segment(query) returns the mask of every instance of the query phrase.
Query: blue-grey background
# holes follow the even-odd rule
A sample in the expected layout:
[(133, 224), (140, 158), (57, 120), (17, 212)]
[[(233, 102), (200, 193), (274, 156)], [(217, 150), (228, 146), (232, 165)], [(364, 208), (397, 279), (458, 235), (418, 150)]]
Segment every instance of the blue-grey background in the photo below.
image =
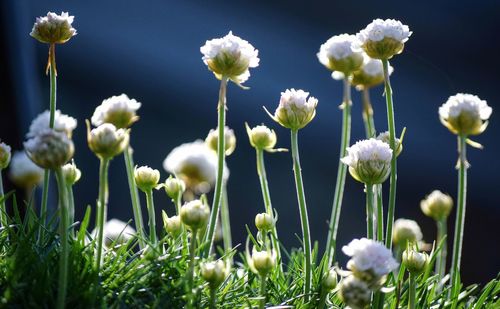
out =
[[(199, 48), (208, 39), (224, 36), (230, 30), (258, 47), (261, 61), (246, 84), (252, 89), (245, 91), (231, 84), (228, 90), (228, 125), (235, 130), (238, 140), (237, 151), (226, 160), (230, 168), (229, 197), (234, 243), (243, 242), (246, 236), (245, 223), (253, 228), (254, 215), (263, 210), (253, 151), (248, 142), (244, 127), (245, 120), (252, 125), (264, 123), (278, 131), (278, 147), (289, 147), (289, 132), (271, 121), (262, 108), (263, 104), (272, 111), (277, 105), (281, 91), (292, 87), (305, 89), (319, 99), (316, 119), (300, 132), (299, 141), (312, 236), (324, 248), (337, 170), (341, 116), (338, 106), (341, 100), (341, 83), (331, 79), (330, 74), (317, 60), (316, 55), (320, 45), (334, 34), (357, 33), (376, 17), (401, 19), (413, 32), (404, 52), (392, 61), (395, 71), (392, 77), (395, 105), (397, 130), (407, 127), (403, 154), (399, 158), (398, 190), (396, 217), (413, 218), (421, 224), (426, 242), (432, 242), (435, 235), (434, 223), (419, 210), (419, 201), (433, 189), (441, 189), (456, 197), (456, 138), (439, 123), (437, 109), (449, 96), (459, 92), (475, 93), (487, 101), (494, 110), (488, 130), (474, 139), (486, 146), (484, 150), (469, 149), (468, 156), (470, 163), (463, 261), (463, 278), (466, 283), (483, 282), (494, 277), (500, 269), (499, 204), (500, 147), (498, 118), (500, 74), (500, 44), (498, 38), (500, 4), (496, 1), (334, 1), (314, 2), (286, 1), (20, 1), (8, 0), (1, 3), (1, 33), (0, 137), (19, 149), (32, 117), (48, 107), (49, 84), (44, 72), (48, 47), (30, 38), (29, 33), (36, 16), (45, 15), (47, 11), (67, 11), (76, 16), (74, 26), (79, 34), (66, 44), (57, 47), (58, 83), (58, 108), (78, 119), (79, 125), (74, 135), (77, 151), (74, 159), (85, 173), (75, 189), (79, 219), (86, 205), (94, 205), (97, 196), (98, 160), (86, 146), (84, 120), (90, 118), (95, 107), (109, 96), (125, 93), (143, 103), (139, 113), (142, 119), (132, 127), (136, 164), (153, 166), (161, 170), (163, 180), (168, 174), (160, 167), (167, 153), (179, 144), (204, 137), (216, 124), (216, 106), (219, 83), (202, 63)], [(273, 202), (279, 214), (278, 228), (281, 239), (288, 248), (300, 245), (294, 234), (301, 235), (300, 225), (289, 153), (278, 153), (265, 156)], [(363, 187), (348, 176), (340, 225), (339, 246), (366, 234)], [(127, 220), (133, 218), (122, 157), (118, 157), (111, 163), (109, 216)], [(386, 130), (385, 104), (381, 87), (372, 91), (377, 129)], [(354, 92), (352, 142), (364, 137), (359, 94)], [(175, 210), (162, 191), (155, 194), (157, 210)], [(450, 219), (450, 232), (454, 224), (453, 215)], [(342, 267), (346, 260), (340, 253)]]

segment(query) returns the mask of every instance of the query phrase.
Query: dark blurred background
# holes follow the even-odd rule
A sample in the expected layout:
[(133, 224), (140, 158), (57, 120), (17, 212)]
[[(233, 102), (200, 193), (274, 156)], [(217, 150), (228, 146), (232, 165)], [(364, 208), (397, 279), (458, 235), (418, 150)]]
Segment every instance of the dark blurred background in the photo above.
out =
[[(234, 129), (238, 139), (237, 151), (226, 160), (230, 168), (229, 197), (233, 235), (236, 243), (244, 242), (246, 236), (245, 223), (252, 227), (255, 214), (263, 210), (253, 151), (248, 142), (244, 127), (245, 120), (252, 125), (264, 123), (278, 131), (278, 147), (289, 147), (289, 132), (271, 121), (262, 108), (263, 104), (271, 110), (277, 106), (281, 91), (292, 87), (305, 89), (319, 99), (316, 119), (300, 132), (299, 139), (312, 236), (324, 248), (337, 170), (341, 116), (338, 106), (341, 100), (341, 83), (331, 79), (330, 74), (317, 60), (316, 55), (320, 45), (333, 35), (344, 33), (356, 33), (375, 18), (396, 18), (409, 25), (413, 33), (403, 54), (394, 58), (393, 83), (397, 130), (407, 127), (403, 154), (399, 159), (396, 217), (414, 218), (422, 227), (425, 240), (431, 243), (435, 236), (435, 223), (420, 212), (419, 200), (436, 188), (456, 196), (456, 138), (439, 123), (437, 109), (448, 97), (458, 92), (471, 92), (486, 100), (494, 109), (489, 128), (474, 139), (486, 146), (484, 150), (469, 149), (468, 156), (470, 163), (462, 273), (465, 283), (484, 282), (495, 277), (500, 269), (500, 243), (499, 238), (500, 198), (498, 193), (500, 166), (498, 157), (500, 153), (498, 116), (500, 75), (500, 42), (496, 37), (499, 26), (500, 3), (496, 1), (344, 1), (340, 2), (260, 1), (86, 1), (75, 2), (11, 0), (1, 2), (0, 137), (18, 150), (33, 117), (48, 108), (49, 80), (44, 73), (48, 48), (28, 36), (36, 16), (45, 15), (47, 11), (66, 11), (75, 16), (74, 26), (79, 33), (71, 41), (57, 48), (58, 84), (58, 109), (78, 119), (79, 124), (74, 136), (77, 152), (74, 160), (85, 173), (75, 188), (77, 203), (77, 218), (81, 218), (86, 205), (94, 205), (97, 195), (98, 161), (86, 146), (84, 119), (90, 119), (94, 109), (104, 98), (125, 93), (143, 103), (139, 113), (142, 119), (132, 127), (136, 164), (153, 166), (161, 170), (163, 180), (167, 175), (161, 165), (166, 155), (177, 145), (204, 137), (216, 124), (216, 107), (219, 83), (203, 64), (199, 50), (206, 40), (222, 36), (231, 30), (258, 48), (261, 61), (246, 84), (252, 89), (245, 91), (231, 84), (228, 90), (228, 125)], [(265, 156), (273, 203), (279, 214), (279, 236), (288, 248), (300, 245), (295, 234), (301, 235), (300, 225), (289, 153), (278, 153)], [(348, 175), (340, 225), (339, 246), (365, 234), (365, 199), (362, 186)], [(133, 217), (122, 156), (111, 163), (109, 216), (127, 221)], [(377, 129), (386, 130), (385, 104), (381, 87), (372, 91)], [(359, 94), (354, 92), (352, 142), (364, 137)], [(157, 208), (173, 212), (174, 208), (163, 192), (156, 192), (155, 196)], [(341, 266), (345, 266), (346, 258), (339, 253)], [(452, 232), (454, 216), (448, 220)]]

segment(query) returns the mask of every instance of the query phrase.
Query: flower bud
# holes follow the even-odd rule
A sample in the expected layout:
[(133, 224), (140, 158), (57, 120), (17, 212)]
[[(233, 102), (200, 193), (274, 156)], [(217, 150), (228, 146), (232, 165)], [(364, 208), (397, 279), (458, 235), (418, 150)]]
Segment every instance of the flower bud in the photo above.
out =
[[(236, 138), (233, 130), (226, 126), (224, 127), (225, 145), (225, 155), (227, 156), (231, 155), (234, 151), (236, 147)], [(211, 129), (207, 136), (205, 140), (206, 145), (211, 149), (216, 152), (217, 152), (218, 144), (218, 133), (219, 135), (218, 129)]]
[(246, 122), (245, 124), (247, 132), (250, 142), (253, 148), (266, 150), (268, 151), (273, 149), (277, 141), (277, 137), (275, 132), (267, 127), (263, 125), (256, 126), (250, 129), (250, 128)]
[(204, 280), (208, 282), (211, 289), (215, 289), (219, 287), (223, 283), (227, 276), (229, 272), (229, 270), (226, 266), (225, 262), (221, 260), (217, 260), (219, 261), (201, 263), (200, 267), (201, 271), (201, 276)]
[(27, 156), (25, 151), (18, 151), (13, 154), (10, 166), (9, 177), (14, 184), (19, 187), (26, 188), (30, 189), (43, 181), (44, 170), (32, 162)]
[(450, 213), (453, 206), (453, 199), (447, 194), (445, 194), (438, 190), (434, 190), (431, 194), (428, 195), (425, 199), (421, 201), (420, 205), (422, 211), (425, 215), (430, 217), (437, 221), (439, 221), (448, 217)]
[(66, 42), (72, 37), (77, 34), (76, 30), (72, 26), (74, 16), (69, 16), (67, 12), (62, 12), (61, 15), (52, 12), (48, 12), (47, 16), (41, 17), (37, 17), (31, 32), (30, 35), (34, 38), (43, 43), (47, 43), (52, 44), (56, 43), (61, 44)]
[(338, 281), (337, 277), (337, 273), (334, 268), (331, 268), (325, 275), (323, 278), (322, 283), (323, 288), (327, 291), (332, 291), (337, 285)]
[(273, 116), (268, 112), (271, 118), (284, 127), (294, 130), (300, 129), (304, 127), (315, 117), (318, 101), (316, 98), (312, 97), (307, 98), (310, 94), (302, 90), (296, 90), (292, 88), (282, 92), (279, 105)]
[(251, 256), (252, 261), (252, 265), (259, 275), (264, 276), (266, 276), (276, 265), (276, 258), (274, 254), (270, 251), (258, 251), (254, 249), (252, 253), (252, 258)]
[(102, 104), (98, 106), (95, 110), (91, 119), (93, 126), (99, 126), (104, 123), (108, 123), (113, 124), (117, 128), (128, 128), (140, 118), (136, 114), (137, 110), (141, 107), (141, 103), (136, 101), (135, 99), (130, 99), (125, 93), (118, 96), (113, 96), (102, 101)]
[(392, 239), (394, 244), (402, 248), (406, 248), (408, 243), (417, 243), (422, 240), (423, 236), (420, 228), (416, 221), (401, 218), (396, 220), (395, 219)]
[(177, 178), (173, 178), (171, 174), (165, 181), (164, 186), (165, 191), (170, 198), (172, 199), (176, 199), (176, 198), (184, 193), (186, 189), (186, 186), (183, 180)]
[(349, 166), (349, 171), (352, 177), (357, 180), (370, 185), (383, 183), (386, 180), (390, 173), (392, 155), (392, 151), (389, 146), (389, 145), (381, 141), (371, 138), (372, 139), (359, 141), (352, 146), (347, 148), (347, 156), (341, 159), (341, 162)]
[(460, 135), (477, 135), (483, 132), (486, 128), (488, 124), (488, 120), (492, 112), (492, 108), (488, 106), (487, 102), (474, 95), (459, 93), (450, 97), (439, 109), (439, 115), (441, 123), (451, 131), (452, 133)]
[(180, 217), (176, 215), (177, 216), (168, 217), (164, 211), (162, 213), (164, 227), (167, 232), (174, 237), (178, 236), (181, 232), (182, 230), (181, 221)]
[(8, 145), (2, 142), (0, 144), (0, 170), (4, 169), (9, 165), (11, 158), (11, 147)]
[(48, 169), (55, 169), (61, 167), (73, 157), (74, 151), (74, 144), (65, 133), (60, 132), (50, 129), (45, 129), (36, 136), (28, 140), (24, 144), (27, 154), (34, 163), (43, 168)]
[(189, 227), (193, 231), (204, 227), (208, 220), (210, 215), (210, 210), (208, 206), (199, 200), (194, 200), (187, 203), (182, 206), (180, 212), (180, 216), (182, 223)]
[(87, 120), (87, 139), (89, 147), (98, 157), (105, 159), (110, 159), (124, 151), (128, 144), (129, 140), (129, 136), (128, 131), (121, 129), (117, 129), (113, 124), (105, 123), (91, 130), (89, 122)]
[(65, 164), (62, 168), (62, 172), (65, 180), (66, 185), (74, 185), (81, 177), (81, 172), (77, 167), (73, 160), (73, 162)]
[(275, 222), (272, 216), (266, 213), (261, 213), (256, 215), (255, 220), (255, 224), (258, 230), (261, 231), (270, 231), (274, 228)]
[(360, 68), (363, 63), (363, 52), (358, 47), (360, 44), (355, 35), (343, 34), (331, 37), (328, 41), (321, 45), (320, 50), (317, 55), (319, 61), (329, 69), (333, 71), (338, 71), (346, 74), (350, 74)]
[(429, 260), (428, 254), (424, 252), (420, 253), (413, 248), (408, 247), (402, 254), (402, 263), (410, 273), (415, 274), (421, 273), (425, 268), (428, 264)]
[[(375, 138), (385, 143), (390, 146), (390, 135), (388, 131), (386, 131), (381, 133)], [(400, 139), (399, 138), (395, 138), (395, 142), (396, 156), (399, 156), (401, 153), (403, 149), (403, 146)]]
[(368, 286), (365, 282), (353, 276), (348, 276), (340, 282), (339, 296), (344, 303), (353, 309), (365, 309), (370, 302), (371, 298), (371, 291)]
[(389, 59), (403, 51), (405, 43), (411, 35), (412, 33), (407, 25), (404, 25), (399, 21), (392, 19), (388, 19), (384, 20), (380, 19), (376, 19), (356, 35), (361, 43), (361, 47), (369, 57), (376, 59)]
[(160, 178), (160, 174), (158, 170), (145, 166), (138, 167), (136, 166), (134, 170), (134, 175), (136, 184), (138, 188), (145, 192), (151, 191), (153, 189), (157, 186)]
[[(384, 78), (383, 65), (381, 60), (377, 59), (373, 59), (368, 56), (364, 53), (364, 59), (362, 67), (358, 70), (353, 73), (352, 79), (351, 83), (359, 89), (370, 88), (378, 85), (384, 83)], [(389, 65), (389, 75), (391, 75), (393, 71), (393, 67)]]

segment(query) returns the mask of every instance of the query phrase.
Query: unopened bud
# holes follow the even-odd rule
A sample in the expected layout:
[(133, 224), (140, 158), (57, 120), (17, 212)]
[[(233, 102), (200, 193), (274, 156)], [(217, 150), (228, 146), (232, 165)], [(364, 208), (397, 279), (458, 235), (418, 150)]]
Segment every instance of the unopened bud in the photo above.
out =
[(258, 251), (254, 250), (252, 254), (252, 262), (253, 266), (258, 273), (262, 276), (266, 276), (276, 265), (276, 258), (274, 254), (270, 251)]
[(276, 144), (277, 138), (275, 131), (270, 129), (263, 125), (255, 126), (254, 128), (250, 128), (245, 122), (247, 133), (249, 137), (250, 143), (254, 148), (259, 149), (268, 150), (272, 150)]
[(334, 268), (331, 268), (328, 272), (323, 278), (322, 282), (322, 286), (328, 291), (332, 291), (336, 287), (338, 282), (337, 273)]
[(224, 281), (228, 274), (229, 269), (226, 266), (225, 262), (219, 259), (218, 261), (202, 263), (200, 266), (201, 271), (201, 275), (204, 280), (208, 282), (211, 289), (215, 289), (221, 285)]
[(429, 257), (427, 253), (423, 252), (421, 253), (410, 247), (403, 252), (402, 257), (402, 263), (410, 273), (415, 274), (421, 273), (427, 265), (429, 261)]
[(81, 177), (81, 171), (78, 169), (73, 160), (73, 162), (65, 164), (62, 168), (62, 172), (66, 183), (68, 185), (74, 185)]
[(256, 215), (255, 220), (255, 224), (258, 230), (261, 231), (271, 231), (274, 227), (275, 223), (273, 217), (270, 215), (266, 213), (261, 213)]
[(450, 213), (453, 206), (453, 199), (447, 194), (445, 194), (438, 190), (434, 190), (431, 194), (428, 195), (425, 199), (421, 201), (420, 205), (422, 211), (425, 215), (430, 217), (437, 221), (439, 221), (448, 217)]
[(210, 215), (210, 210), (208, 206), (199, 200), (194, 200), (189, 202), (182, 206), (180, 212), (180, 216), (182, 223), (189, 227), (193, 231), (204, 227), (208, 220)]
[(340, 286), (339, 292), (339, 296), (346, 305), (353, 309), (365, 309), (370, 302), (371, 298), (371, 291), (368, 285), (363, 281), (359, 279), (354, 276), (348, 276), (341, 281)]
[(179, 235), (182, 230), (181, 220), (179, 216), (175, 215), (177, 216), (168, 217), (166, 213), (163, 210), (162, 215), (165, 230), (171, 235), (175, 237)]
[(73, 157), (74, 151), (74, 144), (65, 133), (59, 132), (52, 129), (45, 129), (36, 136), (28, 140), (24, 144), (27, 154), (34, 163), (43, 168), (48, 169), (55, 169), (61, 167)]
[(164, 184), (164, 189), (167, 194), (171, 199), (175, 199), (180, 195), (181, 195), (185, 192), (186, 186), (183, 180), (169, 176), (166, 180)]
[(0, 142), (0, 170), (3, 169), (4, 169), (9, 165), (11, 157), (11, 147), (8, 145), (2, 142), (1, 144)]
[(147, 166), (142, 166), (140, 167), (136, 167), (134, 171), (135, 182), (136, 182), (138, 188), (145, 192), (150, 191), (157, 186), (160, 178), (160, 174), (158, 170), (151, 168)]
[(91, 130), (89, 122), (87, 120), (87, 138), (89, 147), (98, 157), (106, 159), (110, 159), (124, 151), (124, 150), (128, 145), (129, 140), (129, 136), (128, 131), (121, 129), (117, 129), (114, 125), (109, 123), (105, 123)]
[[(236, 138), (233, 130), (226, 126), (225, 128), (224, 126), (225, 146), (225, 155), (228, 156), (233, 153), (236, 147)], [(216, 152), (218, 151), (218, 133), (219, 135), (218, 129), (211, 129), (207, 136), (205, 140), (206, 145), (211, 149)]]

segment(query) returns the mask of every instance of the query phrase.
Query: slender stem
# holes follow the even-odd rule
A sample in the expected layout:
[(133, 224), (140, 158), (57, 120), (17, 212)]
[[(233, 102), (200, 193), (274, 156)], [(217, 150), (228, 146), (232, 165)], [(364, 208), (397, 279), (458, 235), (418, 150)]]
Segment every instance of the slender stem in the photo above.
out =
[(350, 141), (351, 127), (351, 89), (348, 75), (344, 80), (344, 95), (342, 107), (343, 113), (341, 140), (337, 175), (332, 211), (329, 224), (329, 231), (327, 239), (326, 249), (325, 253), (327, 257), (328, 266), (331, 266), (335, 256), (335, 250), (337, 237), (337, 233), (339, 222), (343, 196), (344, 189), (347, 169), (346, 165), (340, 162), (340, 158), (345, 157), (346, 155), (346, 149), (349, 145)]
[(267, 297), (266, 290), (266, 276), (261, 276), (260, 294), (261, 298), (259, 304), (259, 309), (264, 309), (265, 307)]
[(392, 92), (389, 75), (389, 63), (387, 59), (382, 60), (384, 72), (386, 106), (387, 104), (387, 114), (389, 133), (389, 143), (392, 151), (390, 182), (389, 200), (387, 221), (386, 236), (385, 242), (388, 249), (392, 248), (392, 234), (394, 219), (396, 196), (397, 174), (396, 146), (395, 139), (395, 130), (394, 109), (393, 105)]
[(415, 309), (416, 307), (416, 275), (411, 273), (409, 275), (409, 296), (408, 309)]
[[(182, 247), (183, 254), (187, 254), (188, 252), (188, 242), (186, 229), (184, 225), (182, 223), (181, 225), (181, 229)], [(179, 217), (180, 215), (180, 209), (182, 205), (182, 195), (180, 192), (175, 199), (176, 213)]]
[(370, 98), (369, 89), (368, 87), (364, 87), (362, 91), (362, 98), (363, 106), (362, 115), (364, 123), (365, 129), (365, 131), (367, 139), (374, 137), (376, 134), (375, 124), (374, 121), (373, 110)]
[(145, 192), (146, 195), (147, 207), (149, 218), (149, 233), (151, 245), (156, 249), (157, 245), (156, 226), (155, 212), (153, 196), (152, 190), (149, 190)]
[(367, 237), (374, 240), (375, 238), (374, 220), (373, 189), (373, 185), (369, 184), (366, 184), (366, 200), (367, 216), (366, 221), (367, 219)]
[(144, 226), (140, 201), (137, 187), (135, 181), (133, 169), (134, 165), (132, 152), (133, 152), (131, 147), (128, 145), (124, 152), (124, 158), (126, 169), (128, 182), (132, 205), (136, 230), (138, 234), (138, 238), (139, 246), (141, 249), (145, 247), (145, 238)]
[(327, 290), (323, 287), (321, 287), (320, 293), (320, 297), (318, 303), (317, 309), (322, 309), (324, 308), (326, 304), (326, 300), (328, 296), (329, 291)]
[(204, 253), (205, 258), (212, 252), (213, 247), (215, 232), (221, 202), (223, 181), (223, 177), (225, 158), (225, 134), (224, 134), (226, 115), (225, 116), (226, 108), (226, 98), (227, 78), (223, 77), (220, 84), (218, 108), (218, 142), (217, 149), (218, 161), (216, 182), (211, 213), (209, 223), (207, 227), (207, 232), (205, 237), (205, 241), (208, 245), (205, 246)]
[(49, 169), (45, 169), (44, 173), (44, 177), (42, 193), (41, 204), (40, 214), (41, 222), (39, 232), (39, 243), (43, 242), (45, 232), (45, 228), (44, 227), (46, 223), (47, 213), (48, 195), (49, 187), (50, 175), (50, 171)]
[[(73, 190), (73, 186), (69, 184), (66, 184), (67, 199), (68, 205), (68, 223), (70, 226), (73, 225), (74, 221), (75, 211), (74, 197)], [(69, 231), (71, 237), (74, 237), (73, 229), (72, 227)]]
[(193, 299), (192, 299), (194, 279), (195, 257), (196, 246), (197, 236), (197, 230), (193, 230), (191, 234), (190, 244), (190, 248), (189, 252), (190, 254), (189, 267), (187, 275), (187, 290), (189, 297), (188, 305), (192, 307), (192, 303)]
[[(264, 156), (264, 150), (256, 148), (257, 166), (257, 171), (259, 178), (262, 193), (265, 209), (267, 214), (274, 218), (274, 216), (268, 183), (267, 179), (267, 175), (265, 167)], [(276, 253), (277, 260), (279, 264), (279, 268), (281, 275), (283, 272), (283, 266), (281, 262), (281, 249), (279, 245), (277, 230), (276, 223), (272, 231), (272, 242), (273, 248)]]
[(210, 309), (215, 309), (217, 308), (216, 303), (217, 299), (216, 295), (217, 289), (215, 288), (210, 288)]
[(1, 199), (0, 206), (0, 226), (5, 228), (6, 227), (8, 226), (7, 214), (4, 198), (4, 193), (2, 175), (2, 169), (0, 169), (0, 201)]
[(104, 230), (104, 226), (106, 214), (107, 201), (108, 181), (108, 177), (107, 172), (109, 165), (109, 159), (105, 158), (100, 159), (99, 182), (99, 194), (97, 206), (96, 224), (97, 232), (97, 249), (95, 259), (95, 263), (96, 273), (98, 274), (100, 270), (102, 252), (104, 239), (103, 240)]
[[(223, 190), (221, 210), (221, 218), (223, 238), (224, 251), (227, 255), (231, 251), (232, 247), (232, 243), (231, 230), (229, 210), (227, 191), (226, 185), (223, 185)], [(232, 259), (228, 258), (226, 260), (232, 265)]]
[(437, 221), (437, 243), (441, 245), (441, 250), (438, 255), (436, 265), (435, 271), (438, 275), (440, 281), (444, 276), (446, 269), (447, 247), (447, 242), (445, 238), (447, 235), (447, 218), (442, 219)]
[(452, 263), (450, 273), (451, 271), (451, 283), (453, 292), (458, 290), (460, 283), (460, 267), (464, 230), (465, 219), (466, 203), (467, 179), (467, 170), (466, 149), (466, 136), (458, 136), (459, 167), (458, 188), (457, 211), (455, 227), (453, 251)]
[(60, 227), (59, 225), (60, 236), (61, 254), (59, 262), (59, 276), (58, 285), (57, 308), (65, 308), (66, 298), (67, 283), (68, 271), (68, 257), (69, 253), (68, 230), (68, 202), (67, 204), (66, 186), (64, 182), (64, 177), (60, 168), (56, 169), (56, 176), (58, 187), (60, 218)]
[(376, 201), (376, 211), (377, 211), (376, 215), (377, 233), (377, 241), (384, 243), (384, 222), (383, 211), (382, 190), (382, 185), (380, 184), (376, 184), (378, 185), (374, 185), (375, 190), (374, 193)]
[(304, 191), (298, 147), (298, 130), (291, 130), (291, 143), (293, 163), (293, 168), (295, 176), (295, 180), (300, 214), (301, 223), (303, 238), (304, 254), (305, 258), (304, 273), (305, 281), (304, 286), (305, 302), (309, 302), (309, 295), (311, 287), (312, 273), (311, 246), (309, 223), (306, 202)]

